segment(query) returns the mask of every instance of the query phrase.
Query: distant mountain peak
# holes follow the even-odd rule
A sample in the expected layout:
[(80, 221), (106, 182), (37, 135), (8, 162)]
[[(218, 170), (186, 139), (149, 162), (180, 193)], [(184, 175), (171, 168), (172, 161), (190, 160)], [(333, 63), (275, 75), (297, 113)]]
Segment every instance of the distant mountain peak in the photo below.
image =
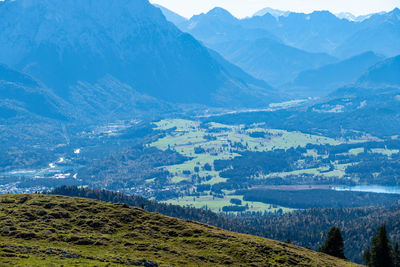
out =
[(255, 13), (253, 16), (263, 16), (267, 14), (269, 14), (277, 18), (281, 16), (286, 16), (290, 14), (292, 12), (288, 11), (284, 11), (267, 7), (265, 8), (264, 8)]
[(338, 18), (342, 19), (346, 19), (350, 21), (357, 21), (357, 17), (353, 14), (349, 12), (342, 12), (335, 14)]
[(313, 14), (322, 14), (329, 15), (333, 15), (330, 11), (326, 10), (316, 10), (311, 13)]
[(207, 15), (216, 16), (220, 16), (224, 17), (235, 18), (229, 11), (223, 8), (219, 7), (216, 7), (212, 9), (208, 12), (207, 11)]
[(342, 13), (337, 13), (335, 14), (338, 18), (343, 19), (347, 19), (348, 21), (357, 22), (363, 22), (363, 21), (368, 19), (375, 15), (382, 15), (386, 13), (386, 12), (375, 13), (371, 14), (357, 16), (349, 12), (340, 12)]
[(198, 23), (201, 23), (212, 24), (212, 26), (216, 26), (221, 27), (226, 24), (235, 24), (239, 22), (239, 21), (240, 20), (233, 16), (230, 12), (223, 8), (219, 7), (215, 7), (206, 13), (202, 13), (198, 15), (194, 15), (190, 20), (189, 29), (196, 27)]
[(389, 13), (391, 16), (397, 18), (399, 21), (400, 19), (400, 9), (398, 8), (393, 9), (390, 13), (389, 11)]
[(313, 12), (309, 15), (312, 17), (316, 17), (325, 19), (329, 17), (330, 18), (334, 19), (338, 19), (338, 17), (334, 15), (334, 14), (327, 10), (317, 10)]

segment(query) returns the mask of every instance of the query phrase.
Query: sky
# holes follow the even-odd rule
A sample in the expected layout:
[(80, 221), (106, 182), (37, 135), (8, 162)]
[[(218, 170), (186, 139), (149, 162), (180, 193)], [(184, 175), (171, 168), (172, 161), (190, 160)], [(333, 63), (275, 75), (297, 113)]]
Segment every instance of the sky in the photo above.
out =
[(328, 10), (333, 13), (348, 12), (352, 13), (355, 15), (362, 15), (384, 11), (388, 11), (392, 10), (396, 7), (400, 7), (400, 0), (150, 0), (150, 2), (159, 4), (185, 17), (190, 18), (192, 15), (207, 12), (215, 7), (221, 7), (226, 9), (237, 17), (241, 18), (251, 16), (256, 12), (263, 8), (268, 7), (276, 9), (307, 13), (317, 10)]

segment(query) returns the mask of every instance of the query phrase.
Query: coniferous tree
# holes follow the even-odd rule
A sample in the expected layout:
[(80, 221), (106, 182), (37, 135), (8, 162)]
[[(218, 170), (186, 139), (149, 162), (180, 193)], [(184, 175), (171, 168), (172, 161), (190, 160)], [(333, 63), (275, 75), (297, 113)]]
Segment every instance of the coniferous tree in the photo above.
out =
[(391, 245), (387, 235), (386, 225), (382, 225), (378, 230), (374, 237), (372, 239), (371, 243), (372, 243), (370, 255), (370, 259), (368, 265), (368, 266), (375, 267), (392, 267), (394, 266), (393, 262)]
[(319, 251), (332, 256), (344, 259), (347, 259), (344, 255), (344, 244), (342, 235), (340, 229), (336, 227), (332, 227), (328, 233), (325, 243), (319, 248)]
[(369, 246), (364, 250), (363, 255), (363, 261), (366, 266), (370, 266), (371, 264), (370, 259), (371, 261), (371, 247)]
[(399, 244), (397, 241), (396, 243), (393, 250), (393, 256), (394, 266), (396, 267), (400, 267), (400, 253)]

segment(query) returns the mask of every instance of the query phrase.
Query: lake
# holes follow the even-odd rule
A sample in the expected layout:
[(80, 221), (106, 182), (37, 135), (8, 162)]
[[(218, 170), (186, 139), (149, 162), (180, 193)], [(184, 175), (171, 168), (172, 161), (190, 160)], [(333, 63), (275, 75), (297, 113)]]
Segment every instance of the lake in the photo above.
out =
[(334, 187), (331, 189), (338, 191), (346, 191), (365, 192), (379, 193), (396, 194), (400, 194), (400, 186), (389, 186), (371, 185), (360, 185), (356, 186), (352, 186), (338, 187)]

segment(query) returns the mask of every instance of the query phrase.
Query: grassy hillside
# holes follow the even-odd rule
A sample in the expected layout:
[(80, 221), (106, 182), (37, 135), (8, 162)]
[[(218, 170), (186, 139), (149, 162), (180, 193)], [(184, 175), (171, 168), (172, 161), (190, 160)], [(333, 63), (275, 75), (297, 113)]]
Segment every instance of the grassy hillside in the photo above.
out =
[(305, 249), (271, 240), (240, 234), (232, 233), (198, 223), (188, 222), (120, 204), (112, 204), (86, 199), (44, 195), (1, 195), (0, 200), (0, 266), (122, 266), (126, 265), (153, 266), (166, 266), (170, 265), (181, 266), (227, 265), (256, 266), (354, 266), (353, 264)]
[[(317, 250), (323, 243), (330, 228), (334, 226), (339, 226), (343, 234), (345, 249), (345, 255), (349, 260), (360, 263), (362, 262), (362, 252), (369, 244), (378, 227), (385, 223), (391, 242), (395, 243), (400, 241), (400, 203), (385, 207), (380, 206), (351, 208), (315, 208), (280, 214), (263, 216), (259, 214), (255, 216), (224, 216), (220, 214), (213, 213), (210, 209), (206, 210), (167, 204), (149, 200), (135, 195), (130, 196), (117, 192), (80, 187), (64, 186), (53, 190), (48, 194), (87, 198), (116, 203), (125, 203), (131, 206), (140, 207), (144, 205), (146, 210), (160, 213), (167, 216), (200, 222), (230, 231), (250, 234), (282, 241), (291, 240), (292, 244)], [(384, 196), (389, 194), (379, 194)], [(308, 194), (308, 198), (313, 196)]]

